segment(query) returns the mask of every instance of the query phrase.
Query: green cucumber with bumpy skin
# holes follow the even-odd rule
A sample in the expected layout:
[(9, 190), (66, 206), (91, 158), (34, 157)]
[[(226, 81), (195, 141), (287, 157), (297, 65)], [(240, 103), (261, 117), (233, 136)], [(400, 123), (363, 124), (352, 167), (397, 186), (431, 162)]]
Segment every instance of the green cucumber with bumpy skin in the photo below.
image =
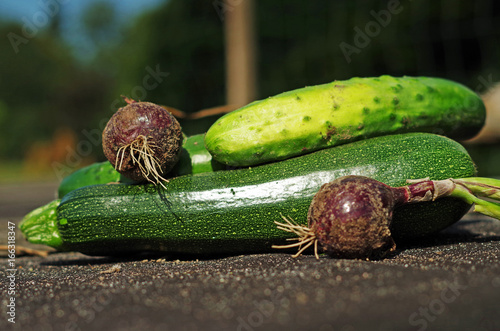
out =
[(233, 166), (247, 166), (280, 160), (328, 147), (376, 136), (399, 133), (414, 132), (429, 132), (444, 135), (454, 139), (467, 139), (477, 134), (484, 124), (485, 116), (485, 107), (480, 97), (474, 92), (461, 84), (445, 79), (425, 77), (404, 77), (398, 78), (385, 75), (375, 78), (357, 78), (298, 89), (257, 101), (225, 115), (216, 121), (206, 133), (205, 142), (207, 148), (217, 161)]
[[(224, 170), (226, 166), (213, 160), (211, 155), (206, 149), (204, 145), (204, 134), (198, 134), (186, 138), (183, 143), (181, 156), (175, 167), (168, 173), (167, 178), (175, 177), (183, 175)], [(109, 161), (95, 163), (77, 170), (63, 179), (58, 189), (58, 198), (62, 198), (66, 194), (75, 189), (86, 186), (100, 184), (114, 183), (118, 182), (131, 183), (131, 180), (120, 175)]]
[[(74, 190), (63, 198), (58, 208), (58, 227), (64, 248), (92, 255), (116, 255), (147, 251), (208, 254), (227, 253), (231, 254), (270, 251), (273, 244), (280, 244), (293, 235), (278, 229), (273, 222), (285, 216), (305, 225), (307, 212), (313, 197), (321, 185), (344, 175), (365, 175), (393, 186), (404, 185), (406, 180), (428, 177), (434, 179), (472, 177), (476, 172), (474, 163), (464, 148), (453, 140), (437, 135), (422, 133), (411, 133), (373, 138), (319, 151), (305, 155), (256, 167), (175, 177), (164, 184), (166, 188), (152, 185), (96, 185)], [(406, 206), (394, 212), (393, 237), (418, 236), (436, 232), (459, 220), (469, 210), (470, 205), (454, 198), (444, 198), (436, 201)]]

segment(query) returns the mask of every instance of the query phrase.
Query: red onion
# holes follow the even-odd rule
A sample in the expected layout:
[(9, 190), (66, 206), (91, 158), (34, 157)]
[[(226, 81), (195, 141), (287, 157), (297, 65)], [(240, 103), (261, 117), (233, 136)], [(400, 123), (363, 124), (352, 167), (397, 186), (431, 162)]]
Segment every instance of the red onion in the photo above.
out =
[(361, 176), (345, 176), (323, 185), (313, 199), (308, 212), (308, 226), (301, 226), (284, 217), (285, 223), (275, 222), (280, 229), (297, 234), (298, 242), (290, 245), (272, 246), (276, 248), (299, 247), (299, 252), (293, 256), (298, 256), (307, 248), (314, 244), (316, 258), (318, 255), (318, 245), (331, 257), (372, 259), (383, 257), (395, 250), (396, 244), (391, 236), (390, 227), (394, 209), (401, 205), (426, 201), (431, 201), (448, 196), (455, 197), (475, 205), (474, 211), (496, 218), (500, 220), (500, 203), (480, 199), (476, 195), (494, 200), (500, 200), (500, 181), (495, 179), (475, 177), (471, 178), (436, 180), (423, 179), (407, 181), (412, 184), (400, 187), (392, 187), (370, 178)]
[(151, 102), (137, 102), (128, 98), (124, 98), (127, 103), (125, 107), (120, 108), (109, 120), (103, 132), (102, 141), (104, 154), (114, 167), (124, 176), (138, 182), (144, 182), (148, 181), (157, 184), (164, 180), (164, 176), (172, 169), (179, 159), (181, 151), (183, 136), (181, 126), (172, 114), (162, 107)]

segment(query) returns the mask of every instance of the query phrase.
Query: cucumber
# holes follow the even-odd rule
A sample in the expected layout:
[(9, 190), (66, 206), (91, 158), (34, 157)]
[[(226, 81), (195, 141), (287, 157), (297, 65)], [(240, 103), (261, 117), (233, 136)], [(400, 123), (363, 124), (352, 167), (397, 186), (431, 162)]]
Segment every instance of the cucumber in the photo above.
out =
[(252, 103), (221, 117), (206, 132), (205, 143), (208, 150), (218, 162), (233, 166), (247, 166), (280, 160), (328, 147), (376, 136), (398, 133), (415, 132), (429, 132), (448, 136), (453, 139), (463, 139), (472, 138), (482, 128), (485, 118), (485, 107), (480, 97), (474, 92), (461, 84), (440, 78), (418, 77), (404, 77), (398, 78), (385, 75), (377, 78), (354, 78), (344, 81), (337, 81), (327, 84), (303, 88), (287, 92)]
[[(226, 166), (213, 160), (211, 155), (206, 149), (204, 145), (204, 134), (199, 134), (186, 138), (183, 144), (181, 156), (177, 164), (168, 175), (169, 178), (188, 174), (192, 174), (222, 170), (226, 169)], [(120, 175), (109, 161), (95, 163), (77, 170), (63, 179), (58, 189), (58, 198), (61, 198), (72, 190), (89, 185), (103, 184), (120, 182), (131, 183), (131, 180)]]
[[(261, 252), (270, 251), (272, 244), (280, 244), (293, 235), (278, 229), (272, 221), (281, 220), (281, 215), (292, 218), (301, 224), (306, 224), (307, 211), (314, 195), (323, 184), (341, 176), (351, 174), (368, 176), (394, 186), (405, 185), (405, 180), (427, 177), (434, 179), (469, 177), (476, 174), (475, 165), (466, 151), (459, 143), (445, 137), (426, 133), (411, 133), (378, 137), (351, 143), (293, 158), (256, 167), (182, 176), (174, 178), (165, 183), (167, 189), (152, 185), (101, 185), (89, 186), (72, 191), (62, 199), (57, 211), (58, 227), (62, 242), (59, 248), (76, 251), (91, 255), (118, 255), (146, 251), (208, 254)], [(470, 205), (454, 198), (444, 198), (436, 201), (406, 206), (395, 211), (393, 233), (395, 237), (424, 235), (438, 231), (459, 220), (469, 210)]]

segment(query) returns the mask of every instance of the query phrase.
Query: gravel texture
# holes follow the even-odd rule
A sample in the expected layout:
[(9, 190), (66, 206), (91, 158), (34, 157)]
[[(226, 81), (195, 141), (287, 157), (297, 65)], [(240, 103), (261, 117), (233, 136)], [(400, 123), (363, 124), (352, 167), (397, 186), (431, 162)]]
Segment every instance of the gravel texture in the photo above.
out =
[[(385, 330), (468, 330), (487, 331), (500, 330), (500, 222), (469, 213), (463, 220), (435, 236), (412, 242), (399, 243), (395, 256), (378, 261), (334, 260), (323, 256), (317, 261), (312, 254), (294, 258), (281, 252), (270, 254), (207, 257), (195, 256), (138, 256), (122, 259), (86, 256), (78, 253), (53, 253), (45, 257), (16, 255), (14, 271), (10, 271), (8, 258), (0, 258), (3, 315), (0, 319), (1, 330), (270, 330)], [(5, 193), (16, 188), (0, 188), (1, 243), (7, 243), (7, 221), (18, 223), (24, 213), (52, 199), (41, 187), (24, 196), (25, 205), (16, 204), (13, 195)], [(9, 322), (8, 307), (11, 298), (15, 298), (15, 324)], [(26, 243), (18, 231), (15, 245), (35, 247)], [(15, 282), (15, 294), (9, 295), (10, 280)]]

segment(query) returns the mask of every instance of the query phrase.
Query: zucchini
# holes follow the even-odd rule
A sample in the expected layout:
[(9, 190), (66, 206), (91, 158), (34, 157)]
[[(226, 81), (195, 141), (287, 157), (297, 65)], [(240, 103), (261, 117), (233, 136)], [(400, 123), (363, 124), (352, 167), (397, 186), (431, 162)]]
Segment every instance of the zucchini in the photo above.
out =
[[(198, 134), (185, 139), (183, 143), (181, 156), (177, 164), (168, 175), (169, 178), (188, 174), (192, 174), (222, 170), (226, 169), (226, 166), (213, 160), (210, 153), (206, 149), (204, 145), (204, 134)], [(58, 189), (58, 198), (61, 198), (72, 190), (89, 185), (103, 184), (120, 182), (131, 183), (131, 180), (120, 175), (109, 161), (95, 163), (77, 170), (63, 179)]]
[(206, 147), (217, 161), (232, 166), (247, 166), (280, 160), (328, 147), (376, 136), (398, 133), (415, 132), (429, 132), (444, 135), (454, 139), (465, 139), (473, 137), (482, 128), (485, 118), (485, 107), (480, 97), (474, 92), (461, 84), (440, 78), (420, 77), (404, 77), (398, 78), (385, 75), (377, 78), (354, 78), (344, 81), (337, 81), (327, 84), (302, 88), (257, 101), (223, 116), (214, 123), (206, 133), (205, 140)]
[(63, 246), (62, 240), (61, 240), (57, 226), (57, 208), (60, 202), (60, 199), (56, 199), (43, 206), (37, 208), (26, 215), (22, 220), (20, 224), (20, 229), (26, 238), (28, 238), (30, 243), (37, 244), (42, 244), (57, 248), (61, 250)]
[[(152, 185), (101, 185), (89, 186), (72, 191), (62, 199), (57, 211), (59, 233), (62, 239), (61, 247), (91, 255), (116, 255), (147, 251), (187, 253), (242, 253), (271, 251), (271, 244), (281, 244), (293, 234), (277, 229), (273, 221), (281, 219), (281, 214), (305, 225), (307, 212), (313, 197), (321, 185), (334, 179), (349, 174), (369, 176), (393, 186), (404, 185), (406, 180), (427, 177), (434, 179), (469, 177), (476, 174), (475, 165), (464, 148), (458, 143), (446, 137), (425, 133), (410, 133), (372, 138), (257, 167), (206, 173), (176, 177), (165, 183), (166, 188)], [(454, 198), (444, 198), (437, 201), (406, 206), (394, 212), (394, 236), (418, 236), (438, 231), (459, 220), (469, 210), (470, 205)]]
[(101, 184), (105, 184), (113, 182), (120, 182), (121, 176), (114, 168), (108, 160), (103, 162), (97, 162), (84, 167), (75, 171), (69, 175), (63, 178), (58, 188), (57, 197), (61, 198), (70, 192), (78, 188), (90, 185)]

